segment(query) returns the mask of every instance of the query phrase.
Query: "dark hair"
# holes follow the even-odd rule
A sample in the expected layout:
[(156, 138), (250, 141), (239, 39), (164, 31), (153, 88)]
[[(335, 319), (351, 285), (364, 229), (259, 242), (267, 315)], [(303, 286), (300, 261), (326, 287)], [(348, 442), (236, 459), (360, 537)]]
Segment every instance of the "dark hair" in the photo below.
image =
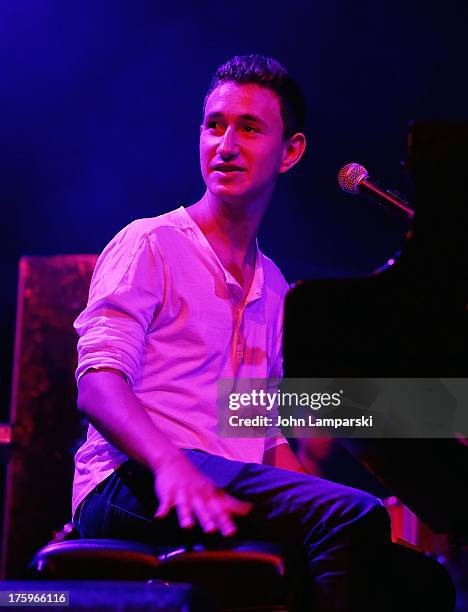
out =
[(304, 131), (306, 108), (304, 96), (298, 84), (281, 64), (274, 59), (256, 54), (236, 56), (226, 62), (218, 68), (212, 79), (204, 101), (204, 110), (209, 96), (223, 82), (234, 82), (240, 84), (256, 84), (271, 90), (278, 96), (284, 128), (283, 139), (289, 138), (295, 133)]

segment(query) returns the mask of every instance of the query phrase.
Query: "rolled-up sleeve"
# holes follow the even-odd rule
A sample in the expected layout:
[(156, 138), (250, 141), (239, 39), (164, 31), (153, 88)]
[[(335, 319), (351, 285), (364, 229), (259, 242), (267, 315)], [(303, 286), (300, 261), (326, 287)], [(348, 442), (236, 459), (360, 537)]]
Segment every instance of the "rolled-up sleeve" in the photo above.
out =
[(122, 372), (133, 386), (139, 366), (148, 329), (162, 303), (164, 292), (164, 269), (163, 260), (153, 237), (139, 230), (138, 221), (123, 229), (105, 248), (98, 260), (92, 278), (87, 306), (75, 321), (74, 326), (79, 336), (78, 347), (78, 366), (76, 372), (76, 381), (90, 368), (113, 368)]

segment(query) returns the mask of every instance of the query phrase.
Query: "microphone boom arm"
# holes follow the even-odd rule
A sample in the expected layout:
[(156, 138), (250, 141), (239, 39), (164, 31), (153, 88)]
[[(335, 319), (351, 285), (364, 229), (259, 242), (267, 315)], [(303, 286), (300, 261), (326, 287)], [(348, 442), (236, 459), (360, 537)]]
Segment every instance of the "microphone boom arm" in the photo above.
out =
[(407, 202), (399, 198), (387, 191), (381, 189), (366, 179), (362, 179), (359, 183), (359, 188), (369, 193), (374, 197), (383, 203), (390, 203), (397, 207), (405, 213), (411, 220), (414, 216), (414, 211), (409, 206)]

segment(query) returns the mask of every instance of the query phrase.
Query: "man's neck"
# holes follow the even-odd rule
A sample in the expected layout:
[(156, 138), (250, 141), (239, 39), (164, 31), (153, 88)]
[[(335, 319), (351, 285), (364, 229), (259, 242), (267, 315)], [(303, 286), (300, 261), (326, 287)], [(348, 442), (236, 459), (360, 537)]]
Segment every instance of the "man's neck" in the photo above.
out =
[(254, 202), (250, 204), (230, 204), (222, 202), (207, 191), (198, 202), (187, 208), (188, 213), (200, 228), (223, 263), (227, 260), (242, 268), (246, 266), (254, 266), (256, 250), (256, 240), (260, 225), (269, 202), (269, 198), (263, 202)]

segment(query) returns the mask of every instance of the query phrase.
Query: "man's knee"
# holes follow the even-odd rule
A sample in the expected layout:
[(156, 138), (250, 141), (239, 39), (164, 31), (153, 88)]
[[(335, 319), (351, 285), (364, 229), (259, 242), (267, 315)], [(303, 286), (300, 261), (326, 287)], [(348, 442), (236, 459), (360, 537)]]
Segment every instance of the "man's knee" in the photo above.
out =
[(381, 500), (373, 495), (365, 491), (346, 487), (346, 492), (343, 496), (343, 502), (345, 509), (349, 511), (358, 518), (364, 517), (368, 515), (384, 517), (388, 515), (386, 510)]
[(380, 535), (389, 536), (390, 532), (390, 520), (387, 512), (380, 499), (364, 491), (345, 486), (337, 485), (332, 490), (328, 498), (324, 500), (323, 508), (324, 512), (322, 520), (324, 525), (330, 528), (341, 527), (357, 527), (361, 530), (372, 533), (373, 532)]
[(363, 516), (369, 513), (378, 511), (380, 509), (386, 512), (381, 501), (381, 500), (369, 493), (358, 489), (348, 488), (343, 497), (343, 502), (347, 508), (355, 512), (359, 516)]
[(343, 502), (345, 511), (344, 516), (348, 516), (350, 524), (357, 533), (371, 537), (375, 536), (380, 540), (390, 538), (390, 518), (386, 509), (383, 505), (382, 501), (369, 493), (362, 491), (353, 489), (344, 496)]

